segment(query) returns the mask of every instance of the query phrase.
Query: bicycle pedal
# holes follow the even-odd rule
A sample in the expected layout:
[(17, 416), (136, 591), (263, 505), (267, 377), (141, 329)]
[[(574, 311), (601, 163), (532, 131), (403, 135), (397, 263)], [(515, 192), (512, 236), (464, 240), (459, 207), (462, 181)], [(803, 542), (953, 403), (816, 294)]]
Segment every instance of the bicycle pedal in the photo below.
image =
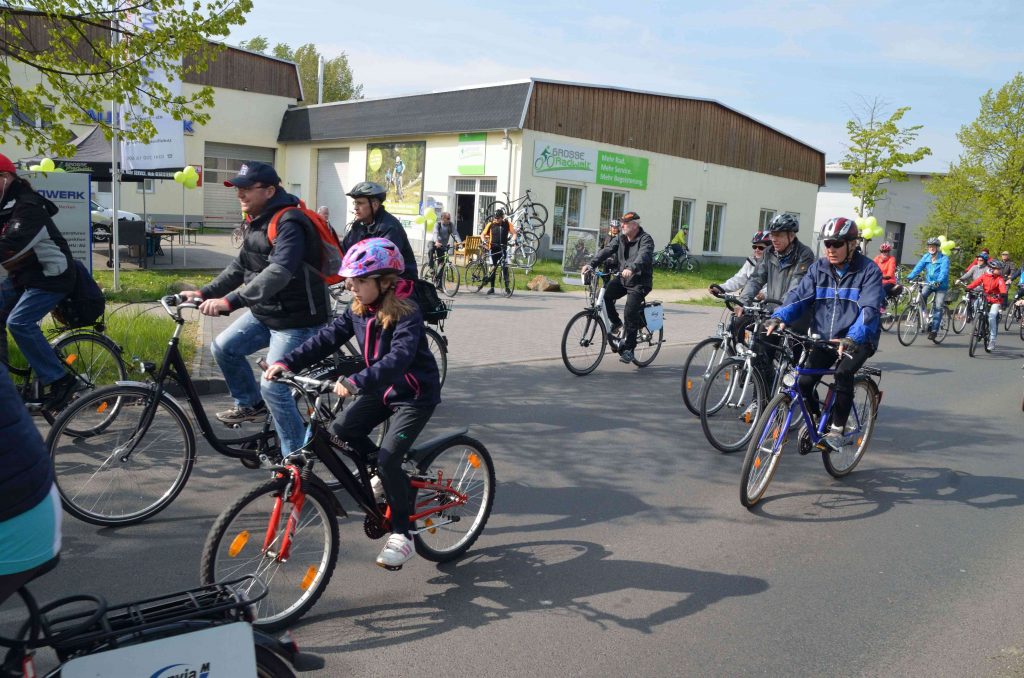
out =
[(400, 565), (394, 566), (380, 563), (376, 563), (381, 567), (386, 570), (391, 571), (398, 571), (402, 569), (404, 565)]

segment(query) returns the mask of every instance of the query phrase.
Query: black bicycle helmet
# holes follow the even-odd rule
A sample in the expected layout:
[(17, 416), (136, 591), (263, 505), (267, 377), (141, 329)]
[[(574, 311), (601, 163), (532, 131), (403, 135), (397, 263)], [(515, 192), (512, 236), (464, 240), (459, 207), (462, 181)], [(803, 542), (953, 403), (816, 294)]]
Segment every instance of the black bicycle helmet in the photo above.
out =
[(771, 233), (780, 232), (793, 232), (795, 233), (799, 231), (799, 222), (795, 215), (787, 213), (783, 213), (774, 217), (770, 223), (767, 230)]
[(938, 237), (932, 237), (927, 239), (926, 246), (941, 246), (941, 242)]
[(857, 240), (859, 236), (858, 228), (856, 224), (853, 220), (843, 217), (829, 219), (822, 228), (819, 237), (820, 240), (838, 240), (848, 242)]
[(382, 202), (386, 199), (387, 191), (384, 187), (376, 183), (363, 181), (355, 185), (346, 195), (353, 198), (363, 197), (372, 198), (376, 198)]
[(503, 209), (499, 208), (494, 211), (494, 218), (499, 219), (503, 219), (505, 215), (505, 213)]
[(768, 232), (759, 230), (753, 235), (751, 242), (752, 245), (764, 244), (769, 243)]

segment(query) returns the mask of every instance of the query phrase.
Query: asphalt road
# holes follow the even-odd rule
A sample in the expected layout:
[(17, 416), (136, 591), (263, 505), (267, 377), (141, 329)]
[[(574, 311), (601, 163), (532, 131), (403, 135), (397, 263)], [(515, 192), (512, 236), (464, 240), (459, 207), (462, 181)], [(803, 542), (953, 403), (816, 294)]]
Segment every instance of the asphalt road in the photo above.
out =
[[(499, 481), (493, 515), (477, 545), (459, 562), (439, 566), (418, 558), (395, 574), (372, 564), (382, 543), (367, 540), (357, 517), (342, 522), (342, 553), (328, 592), (293, 631), (301, 647), (327, 659), (321, 676), (519, 675), (938, 676), (1020, 675), (1024, 628), (1018, 608), (1024, 596), (1024, 532), (1020, 528), (1024, 489), (1021, 397), (1024, 342), (1004, 337), (996, 353), (968, 359), (965, 336), (952, 336), (940, 347), (923, 340), (905, 349), (889, 334), (870, 363), (883, 368), (883, 401), (872, 446), (856, 472), (841, 481), (826, 475), (819, 455), (785, 454), (765, 500), (751, 513), (738, 502), (741, 453), (726, 456), (713, 450), (679, 399), (679, 377), (689, 346), (669, 345), (647, 370), (621, 365), (610, 356), (590, 377), (573, 377), (557, 358), (516, 362), (499, 348), (515, 340), (548, 346), (548, 356), (556, 357), (562, 326), (578, 302), (544, 302), (549, 318), (515, 334), (488, 319), (512, 317), (536, 299), (464, 301), (464, 317), (484, 329), (494, 358), (489, 364), (479, 336), (452, 327), (454, 355), (442, 404), (429, 431), (465, 426), (492, 451)], [(196, 584), (203, 538), (219, 511), (262, 475), (215, 455), (203, 444), (196, 470), (179, 500), (151, 522), (128, 529), (99, 529), (67, 518), (62, 566), (33, 587), (41, 599), (90, 590), (117, 601)], [(672, 308), (666, 323), (667, 338), (700, 337), (718, 318), (714, 309)], [(226, 401), (210, 397), (211, 410)]]

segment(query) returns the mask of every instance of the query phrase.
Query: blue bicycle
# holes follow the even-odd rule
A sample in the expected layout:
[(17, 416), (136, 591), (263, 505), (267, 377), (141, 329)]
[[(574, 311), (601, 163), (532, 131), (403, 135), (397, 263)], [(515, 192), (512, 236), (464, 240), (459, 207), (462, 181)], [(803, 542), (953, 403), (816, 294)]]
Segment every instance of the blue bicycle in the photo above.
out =
[(741, 503), (748, 508), (753, 507), (763, 496), (775, 472), (796, 416), (802, 417), (803, 425), (798, 436), (799, 452), (803, 455), (820, 448), (826, 472), (837, 478), (847, 475), (857, 466), (869, 444), (881, 398), (881, 392), (874, 378), (881, 376), (881, 370), (864, 365), (855, 375), (853, 405), (845, 430), (845, 441), (841, 450), (835, 451), (825, 445), (823, 438), (829, 427), (834, 399), (834, 383), (824, 381), (822, 385), (826, 390), (821, 415), (815, 420), (797, 386), (800, 377), (804, 375), (827, 377), (835, 374), (835, 369), (814, 369), (804, 366), (810, 349), (819, 346), (832, 346), (829, 342), (783, 330), (786, 335), (804, 347), (799, 363), (783, 376), (781, 390), (768, 404), (756, 422), (743, 464), (740, 491)]

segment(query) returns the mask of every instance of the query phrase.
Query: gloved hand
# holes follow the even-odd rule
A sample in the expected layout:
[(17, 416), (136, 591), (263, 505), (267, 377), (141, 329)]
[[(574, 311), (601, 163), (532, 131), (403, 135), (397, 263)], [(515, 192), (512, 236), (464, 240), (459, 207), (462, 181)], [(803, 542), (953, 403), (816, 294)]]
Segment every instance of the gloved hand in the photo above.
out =
[(771, 317), (766, 320), (764, 327), (767, 335), (771, 335), (774, 331), (785, 328), (785, 323), (780, 319), (776, 317)]
[(708, 287), (710, 293), (715, 296), (720, 296), (725, 293), (719, 284), (713, 284)]
[(861, 345), (849, 337), (845, 337), (834, 341), (838, 344), (840, 355), (844, 353), (850, 353), (856, 350)]

